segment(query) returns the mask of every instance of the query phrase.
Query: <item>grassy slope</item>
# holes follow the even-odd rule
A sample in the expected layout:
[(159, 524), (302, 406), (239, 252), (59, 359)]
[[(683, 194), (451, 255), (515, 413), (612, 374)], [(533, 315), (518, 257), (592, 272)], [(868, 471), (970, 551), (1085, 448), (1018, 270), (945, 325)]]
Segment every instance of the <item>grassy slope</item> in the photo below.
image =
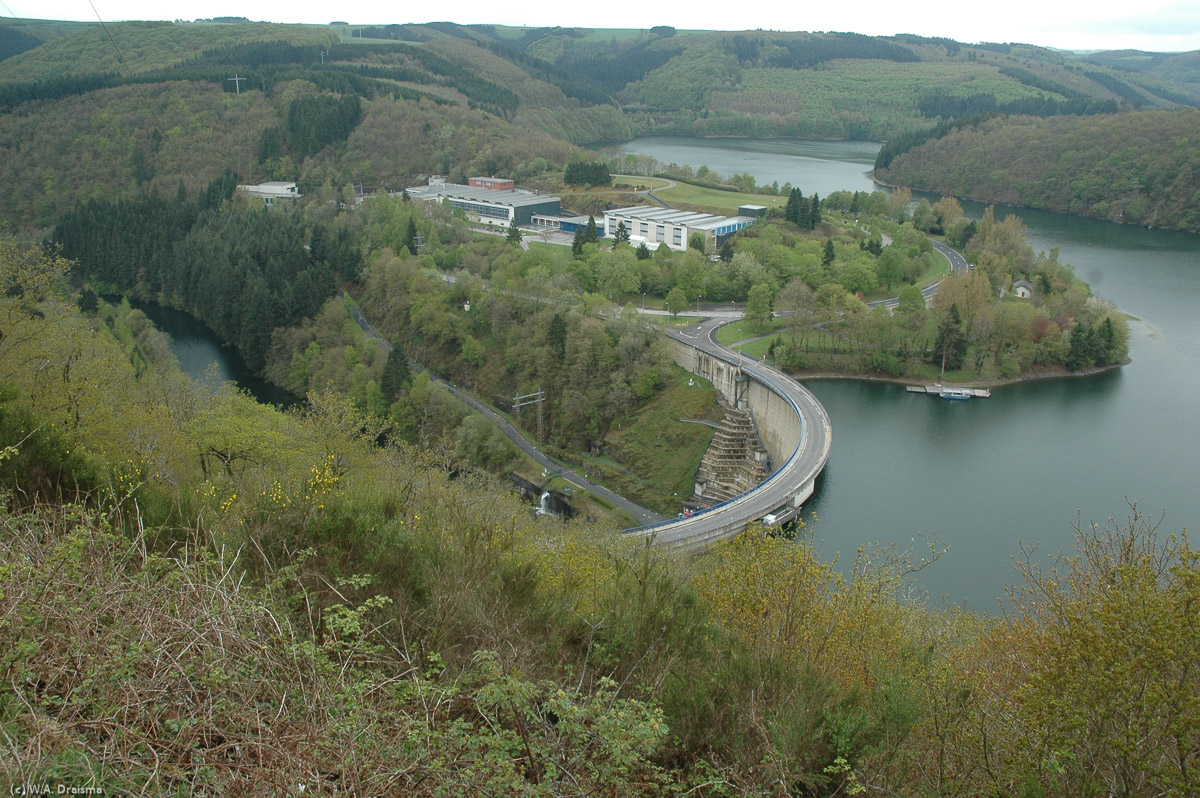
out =
[(733, 90), (713, 92), (711, 110), (753, 114), (800, 113), (807, 117), (835, 119), (840, 114), (857, 114), (888, 121), (892, 124), (903, 126), (912, 122), (928, 123), (916, 112), (916, 104), (923, 94), (936, 88), (958, 97), (979, 93), (992, 93), (999, 102), (1037, 95), (1041, 93), (999, 73), (995, 67), (978, 63), (944, 61), (903, 63), (873, 60), (833, 61), (819, 69), (745, 69), (740, 85)]
[(603, 474), (605, 483), (617, 492), (641, 504), (664, 514), (672, 515), (681, 510), (681, 501), (692, 494), (697, 466), (715, 431), (707, 425), (683, 422), (681, 418), (720, 421), (721, 415), (712, 384), (693, 376), (675, 366), (670, 384), (636, 416), (619, 420), (605, 440), (608, 456), (591, 456), (582, 459), (590, 469)]
[(715, 190), (678, 182), (675, 187), (667, 190), (657, 191), (656, 195), (671, 205), (676, 207), (687, 206), (720, 212), (736, 212), (741, 205), (754, 204), (770, 207), (781, 207), (786, 204), (786, 197)]

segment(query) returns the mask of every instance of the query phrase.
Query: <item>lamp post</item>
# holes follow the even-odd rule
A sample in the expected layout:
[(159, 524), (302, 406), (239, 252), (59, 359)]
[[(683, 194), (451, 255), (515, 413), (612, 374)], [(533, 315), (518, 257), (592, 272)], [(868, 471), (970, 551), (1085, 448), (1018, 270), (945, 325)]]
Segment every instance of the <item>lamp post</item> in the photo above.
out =
[(645, 311), (645, 304), (646, 292), (643, 292), (643, 295), (642, 310)]

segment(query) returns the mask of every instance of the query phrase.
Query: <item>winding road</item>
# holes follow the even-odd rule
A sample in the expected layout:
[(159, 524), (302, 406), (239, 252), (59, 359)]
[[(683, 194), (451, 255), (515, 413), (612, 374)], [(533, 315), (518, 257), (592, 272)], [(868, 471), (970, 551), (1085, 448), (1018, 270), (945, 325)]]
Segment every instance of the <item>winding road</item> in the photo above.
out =
[[(415, 370), (425, 371), (436, 382), (499, 428), (504, 435), (525, 453), (549, 471), (561, 471), (565, 480), (605, 500), (624, 511), (641, 524), (651, 524), (662, 521), (665, 517), (633, 502), (601, 485), (597, 484), (565, 465), (552, 459), (534, 447), (521, 432), (500, 414), (467, 392), (427, 371), (421, 364), (410, 360), (411, 365)], [(392, 345), (373, 327), (357, 305), (352, 304), (354, 320), (365, 333), (378, 341), (385, 352), (391, 352)]]
[[(750, 523), (781, 511), (790, 516), (814, 491), (815, 481), (829, 460), (833, 432), (827, 412), (813, 394), (787, 375), (719, 344), (713, 335), (719, 326), (742, 316), (741, 309), (698, 309), (705, 319), (683, 330), (665, 329), (665, 334), (739, 370), (742, 376), (761, 384), (786, 401), (794, 412), (801, 430), (797, 446), (785, 462), (757, 486), (726, 501), (684, 518), (668, 519), (639, 506), (542, 454), (510, 423), (497, 412), (455, 386), (442, 382), (451, 392), (498, 426), (520, 449), (548, 469), (562, 469), (565, 479), (625, 510), (643, 525), (626, 530), (626, 534), (650, 537), (658, 545), (684, 551), (698, 551), (719, 540), (736, 535)], [(964, 256), (937, 240), (930, 243), (950, 261), (952, 271), (969, 268)], [(390, 350), (390, 344), (372, 327), (356, 305), (353, 310), (359, 326)], [(936, 292), (940, 280), (922, 290), (926, 300)], [(895, 297), (871, 304), (895, 308), (899, 299)], [(659, 316), (666, 311), (642, 311)]]
[(760, 484), (741, 494), (686, 518), (678, 518), (629, 530), (627, 534), (651, 536), (655, 543), (669, 548), (690, 551), (699, 550), (717, 541), (737, 534), (749, 524), (786, 507), (792, 510), (812, 493), (816, 477), (820, 474), (828, 460), (832, 439), (832, 430), (828, 415), (815, 396), (789, 377), (748, 357), (727, 350), (716, 341), (713, 335), (716, 329), (729, 319), (709, 318), (684, 330), (666, 330), (667, 335), (740, 369), (743, 375), (762, 384), (789, 403), (801, 428), (799, 443), (786, 461)]

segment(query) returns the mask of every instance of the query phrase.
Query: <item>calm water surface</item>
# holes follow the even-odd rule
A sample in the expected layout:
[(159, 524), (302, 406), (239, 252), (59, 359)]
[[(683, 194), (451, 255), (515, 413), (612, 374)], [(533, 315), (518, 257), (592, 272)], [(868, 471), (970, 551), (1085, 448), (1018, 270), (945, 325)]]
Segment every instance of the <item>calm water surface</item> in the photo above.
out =
[(209, 328), (188, 313), (169, 307), (131, 300), (131, 304), (146, 314), (155, 325), (170, 336), (172, 350), (178, 359), (182, 370), (196, 380), (205, 380), (213, 377), (222, 382), (232, 382), (252, 395), (262, 403), (288, 407), (298, 401), (295, 396), (258, 377), (246, 367), (237, 350), (221, 345)]
[[(1042, 552), (1070, 548), (1073, 524), (1127, 519), (1131, 500), (1153, 516), (1165, 515), (1162, 526), (1167, 532), (1200, 525), (1200, 236), (1131, 227), (1037, 211), (996, 206), (997, 217), (1016, 212), (1029, 227), (1036, 250), (1060, 249), (1060, 256), (1100, 294), (1141, 320), (1131, 322), (1131, 366), (1096, 377), (1026, 383), (995, 390), (991, 399), (959, 403), (906, 393), (902, 387), (861, 381), (824, 381), (807, 383), (830, 413), (834, 429), (832, 457), (809, 508), (819, 515), (817, 538), (823, 556), (843, 552), (841, 567), (848, 565), (859, 544), (876, 541), (909, 547), (920, 532), (934, 533), (952, 548), (943, 560), (918, 576), (934, 602), (963, 603), (985, 611), (997, 609), (1006, 584), (1017, 578), (1009, 563), (1025, 544), (1040, 544)], [(808, 194), (877, 189), (867, 174), (879, 145), (860, 142), (818, 142), (652, 137), (622, 144), (621, 149), (729, 174), (748, 171), (761, 183), (790, 181)], [(966, 211), (977, 218), (984, 206), (965, 202)]]

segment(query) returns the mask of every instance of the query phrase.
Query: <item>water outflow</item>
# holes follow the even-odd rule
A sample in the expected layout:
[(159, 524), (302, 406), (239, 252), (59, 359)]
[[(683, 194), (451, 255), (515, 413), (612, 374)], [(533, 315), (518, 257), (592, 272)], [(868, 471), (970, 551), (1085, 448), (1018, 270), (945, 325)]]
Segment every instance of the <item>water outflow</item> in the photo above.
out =
[(543, 491), (540, 496), (539, 501), (539, 505), (536, 512), (539, 515), (551, 514), (550, 503), (551, 495), (550, 491)]

